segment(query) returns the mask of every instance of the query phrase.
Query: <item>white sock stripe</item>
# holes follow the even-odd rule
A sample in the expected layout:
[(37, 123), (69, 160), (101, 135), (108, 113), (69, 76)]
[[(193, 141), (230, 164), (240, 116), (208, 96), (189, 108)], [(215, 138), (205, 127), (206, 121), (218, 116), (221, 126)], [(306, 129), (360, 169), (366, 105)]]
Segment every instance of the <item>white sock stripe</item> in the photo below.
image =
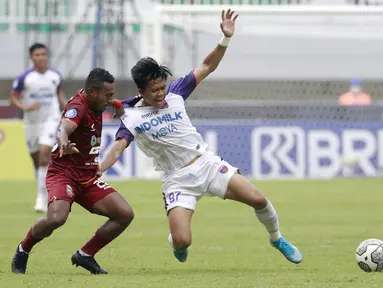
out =
[(86, 257), (90, 257), (92, 256), (86, 253), (80, 249), (78, 250), (80, 255)]

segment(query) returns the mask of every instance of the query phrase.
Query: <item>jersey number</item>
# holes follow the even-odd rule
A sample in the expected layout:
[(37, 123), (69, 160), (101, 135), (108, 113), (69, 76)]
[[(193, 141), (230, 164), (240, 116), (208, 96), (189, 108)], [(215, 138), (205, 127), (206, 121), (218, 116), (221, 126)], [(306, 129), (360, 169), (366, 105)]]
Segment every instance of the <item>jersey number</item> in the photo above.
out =
[(99, 154), (100, 150), (100, 146), (95, 146), (97, 147), (92, 147), (92, 148), (89, 153), (90, 155)]

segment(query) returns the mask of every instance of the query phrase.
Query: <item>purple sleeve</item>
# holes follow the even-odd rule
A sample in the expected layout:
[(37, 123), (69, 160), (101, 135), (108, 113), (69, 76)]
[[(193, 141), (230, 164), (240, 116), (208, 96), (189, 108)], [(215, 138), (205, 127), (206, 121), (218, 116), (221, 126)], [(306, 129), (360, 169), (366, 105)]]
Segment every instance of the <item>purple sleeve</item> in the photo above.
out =
[(168, 93), (173, 93), (182, 96), (185, 101), (190, 95), (196, 87), (198, 84), (194, 71), (191, 71), (191, 72), (183, 77), (171, 82), (168, 88)]
[(116, 133), (115, 140), (121, 139), (125, 139), (128, 143), (130, 143), (134, 140), (134, 136), (132, 134), (126, 127), (123, 123), (122, 121), (120, 125), (120, 126), (117, 132)]
[(120, 102), (124, 105), (122, 106), (133, 107), (143, 98), (140, 96), (135, 96), (133, 97), (132, 97), (128, 99), (122, 101)]
[(18, 76), (14, 81), (12, 85), (12, 91), (17, 93), (21, 93), (23, 91), (24, 87), (24, 81), (26, 77), (32, 70), (28, 70)]

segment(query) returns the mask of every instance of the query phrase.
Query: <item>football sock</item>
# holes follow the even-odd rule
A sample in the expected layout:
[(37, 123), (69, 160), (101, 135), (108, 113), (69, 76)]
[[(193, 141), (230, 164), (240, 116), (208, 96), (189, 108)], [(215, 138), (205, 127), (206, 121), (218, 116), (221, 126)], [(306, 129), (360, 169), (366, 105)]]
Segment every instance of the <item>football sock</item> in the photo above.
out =
[(43, 239), (35, 239), (32, 235), (32, 227), (28, 232), (25, 238), (21, 243), (19, 247), (19, 250), (26, 253), (30, 253), (30, 252), (34, 245), (35, 245)]
[(277, 214), (273, 206), (269, 201), (268, 204), (263, 209), (259, 210), (255, 209), (255, 212), (258, 219), (265, 227), (267, 231), (268, 231), (270, 235), (270, 239), (273, 241), (278, 241), (281, 237), (281, 235), (279, 231), (279, 224)]
[(37, 175), (38, 181), (38, 198), (43, 199), (45, 204), (46, 201), (47, 203), (48, 196), (46, 188), (46, 176), (48, 167), (46, 166), (40, 166), (38, 169)]
[(91, 257), (92, 256), (84, 252), (80, 249), (79, 251), (78, 251), (81, 256), (87, 257)]
[(94, 236), (83, 246), (79, 252), (81, 255), (81, 252), (85, 253), (90, 256), (93, 256), (100, 250), (112, 241), (112, 239), (105, 239), (100, 236), (98, 232), (96, 232)]

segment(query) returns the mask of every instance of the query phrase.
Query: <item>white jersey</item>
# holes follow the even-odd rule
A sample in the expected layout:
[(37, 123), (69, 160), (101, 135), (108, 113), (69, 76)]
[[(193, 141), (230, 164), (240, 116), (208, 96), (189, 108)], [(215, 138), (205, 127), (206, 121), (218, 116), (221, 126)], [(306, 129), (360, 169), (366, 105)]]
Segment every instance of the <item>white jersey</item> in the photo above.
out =
[(184, 100), (187, 98), (197, 85), (196, 79), (193, 72), (173, 82), (169, 86), (168, 93), (165, 99), (167, 104), (165, 108), (157, 109), (151, 106), (142, 106), (125, 108), (125, 113), (121, 118), (122, 124), (116, 135), (116, 138), (124, 138), (130, 142), (134, 140), (143, 153), (154, 160), (154, 166), (157, 171), (163, 171), (168, 174), (184, 166), (196, 157), (206, 152), (207, 148), (207, 144), (192, 124), (186, 112)]
[(37, 111), (24, 112), (24, 121), (26, 124), (43, 123), (48, 119), (60, 117), (60, 109), (58, 99), (57, 90), (61, 83), (61, 77), (59, 73), (53, 70), (49, 69), (44, 73), (39, 73), (32, 68), (27, 70), (21, 74), (14, 80), (12, 89), (15, 93), (19, 93), (21, 96), (21, 102), (25, 105), (30, 105), (36, 102), (40, 102), (40, 107)]

